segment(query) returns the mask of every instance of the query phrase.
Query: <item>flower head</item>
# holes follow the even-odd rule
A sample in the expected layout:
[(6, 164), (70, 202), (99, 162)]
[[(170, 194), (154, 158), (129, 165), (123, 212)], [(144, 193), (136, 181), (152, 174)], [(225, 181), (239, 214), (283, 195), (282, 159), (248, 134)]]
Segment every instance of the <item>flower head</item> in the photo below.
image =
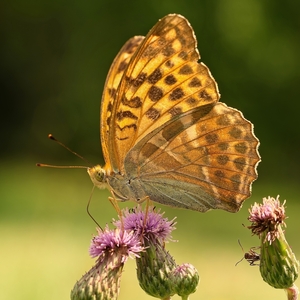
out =
[(200, 279), (199, 280), (199, 275), (197, 269), (192, 265), (188, 263), (186, 263), (179, 266), (177, 266), (173, 272), (174, 283), (176, 288), (176, 294), (177, 294), (187, 300), (189, 295), (195, 292)]
[(127, 231), (119, 229), (109, 230), (107, 226), (104, 230), (98, 229), (98, 235), (92, 239), (89, 252), (90, 252), (91, 257), (99, 257), (99, 261), (108, 255), (121, 255), (121, 263), (125, 263), (129, 256), (138, 256), (143, 249), (139, 240), (137, 236), (131, 231)]
[(109, 230), (107, 226), (104, 231), (98, 229), (98, 235), (92, 239), (90, 250), (90, 255), (93, 257), (98, 257), (96, 264), (76, 283), (71, 293), (71, 300), (97, 299), (117, 299), (119, 292), (121, 276), (124, 264), (130, 256), (138, 257), (140, 252), (144, 250), (140, 243), (139, 239), (132, 232), (120, 230), (121, 229)]
[(121, 228), (123, 223), (125, 232), (126, 230), (132, 231), (141, 238), (154, 239), (162, 241), (162, 242), (171, 239), (171, 232), (175, 229), (174, 225), (175, 225), (174, 219), (169, 222), (167, 218), (163, 218), (163, 212), (161, 215), (160, 210), (156, 210), (150, 206), (147, 211), (142, 211), (141, 207), (138, 207), (132, 210), (126, 209), (122, 217), (122, 224), (120, 220), (114, 222), (114, 224), (117, 228)]
[(249, 209), (250, 215), (247, 219), (253, 224), (247, 228), (251, 229), (252, 233), (261, 236), (262, 232), (267, 232), (266, 239), (270, 244), (279, 236), (278, 229), (279, 225), (287, 226), (284, 221), (286, 217), (285, 214), (285, 200), (281, 206), (279, 196), (275, 199), (269, 196), (268, 198), (263, 198), (263, 204), (258, 204), (256, 203)]

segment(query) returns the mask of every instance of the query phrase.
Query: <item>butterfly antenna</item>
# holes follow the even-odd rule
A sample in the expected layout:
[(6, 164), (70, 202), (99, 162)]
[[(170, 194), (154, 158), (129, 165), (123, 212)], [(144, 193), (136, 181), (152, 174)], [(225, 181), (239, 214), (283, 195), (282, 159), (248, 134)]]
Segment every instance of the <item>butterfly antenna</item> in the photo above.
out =
[(95, 186), (94, 185), (88, 201), (86, 211), (87, 209), (87, 212), (90, 217), (94, 222), (101, 230), (102, 232), (103, 230), (103, 229), (95, 219), (92, 215), (89, 210), (90, 205), (93, 193), (94, 193)]
[(87, 169), (87, 167), (83, 166), (66, 166), (56, 165), (52, 165), (40, 163), (36, 163), (36, 166), (41, 167), (57, 168), (66, 169), (66, 168), (70, 168), (79, 169), (79, 168), (83, 169)]
[[(84, 161), (89, 165), (91, 166), (92, 164), (86, 159), (74, 151), (72, 150), (64, 144), (58, 140), (51, 134), (49, 134), (48, 137), (49, 139), (54, 141), (61, 146), (76, 156)], [(59, 166), (46, 164), (38, 163), (37, 162), (36, 166), (43, 167), (60, 168), (77, 168), (75, 169), (82, 168), (87, 169), (87, 167), (83, 166)]]
[(72, 153), (76, 156), (84, 161), (88, 164), (91, 165), (91, 163), (86, 159), (74, 151), (72, 150), (64, 144), (58, 140), (51, 134), (50, 135), (49, 133), (48, 138), (54, 141), (59, 144), (59, 145), (63, 147), (67, 150)]

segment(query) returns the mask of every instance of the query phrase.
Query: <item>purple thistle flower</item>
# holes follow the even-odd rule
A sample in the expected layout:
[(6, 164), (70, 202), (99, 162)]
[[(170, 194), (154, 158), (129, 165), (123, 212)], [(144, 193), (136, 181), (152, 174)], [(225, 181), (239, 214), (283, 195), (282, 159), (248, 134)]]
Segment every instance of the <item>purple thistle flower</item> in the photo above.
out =
[(160, 213), (160, 209), (155, 211), (153, 207), (148, 207), (148, 210), (142, 211), (140, 206), (132, 210), (126, 209), (123, 214), (122, 218), (122, 222), (119, 220), (115, 221), (114, 224), (117, 228), (121, 228), (123, 226), (125, 231), (132, 231), (141, 238), (153, 239), (162, 241), (171, 240), (171, 232), (175, 229), (174, 225), (177, 224), (174, 222), (175, 218), (169, 222), (167, 218), (163, 218), (163, 213)]
[(263, 198), (263, 204), (258, 204), (256, 203), (249, 209), (250, 215), (247, 219), (253, 224), (247, 228), (251, 229), (252, 233), (261, 237), (262, 233), (267, 232), (265, 239), (271, 244), (279, 236), (278, 229), (280, 225), (286, 226), (284, 221), (286, 217), (285, 212), (285, 200), (282, 205), (280, 203), (279, 196), (275, 199), (269, 196), (268, 198)]
[(99, 257), (98, 260), (100, 261), (107, 255), (121, 255), (121, 263), (125, 263), (128, 257), (132, 257), (133, 256), (138, 257), (140, 252), (144, 250), (137, 236), (133, 234), (133, 231), (126, 231), (119, 229), (111, 230), (107, 227), (102, 231), (101, 229), (97, 229), (98, 235), (92, 239), (89, 252), (92, 257)]
[(76, 283), (71, 293), (71, 300), (96, 299), (109, 299), (113, 300), (118, 298), (121, 277), (124, 264), (130, 256), (139, 257), (139, 253), (144, 250), (137, 236), (131, 231), (126, 231), (119, 229), (111, 230), (107, 227), (103, 231), (98, 228), (98, 235), (93, 238), (90, 247), (90, 255), (93, 257), (98, 257), (96, 264)]

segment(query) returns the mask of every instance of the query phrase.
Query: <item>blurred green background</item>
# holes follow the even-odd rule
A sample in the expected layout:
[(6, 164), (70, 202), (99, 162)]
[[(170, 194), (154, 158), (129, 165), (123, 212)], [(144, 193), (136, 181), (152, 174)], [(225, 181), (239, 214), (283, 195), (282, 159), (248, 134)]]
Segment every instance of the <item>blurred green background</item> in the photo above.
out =
[[(190, 262), (199, 270), (201, 281), (196, 294), (190, 299), (286, 299), (284, 293), (270, 287), (261, 280), (258, 267), (251, 267), (244, 261), (235, 268), (235, 263), (244, 255), (236, 240), (240, 239), (246, 251), (260, 243), (241, 223), (247, 224), (248, 207), (263, 197), (280, 195), (282, 200), (287, 199), (287, 237), (296, 254), (300, 257), (299, 224), (299, 145), (299, 111), (300, 53), (299, 24), (300, 1), (293, 1), (225, 0), (213, 1), (179, 0), (129, 1), (23, 1), (2, 1), (0, 5), (1, 63), (1, 148), (0, 233), (1, 237), (0, 282), (1, 299), (67, 299), (75, 281), (95, 263), (88, 255), (88, 246), (96, 227), (85, 211), (92, 187), (85, 170), (40, 169), (34, 166), (36, 162), (74, 165), (83, 164), (80, 160), (47, 139), (47, 134), (51, 133), (94, 164), (103, 163), (99, 139), (99, 106), (105, 78), (112, 60), (126, 40), (135, 35), (145, 35), (158, 19), (169, 13), (180, 13), (188, 19), (194, 28), (203, 62), (208, 65), (219, 86), (223, 102), (242, 111), (255, 125), (255, 133), (261, 142), (260, 151), (262, 161), (258, 169), (260, 178), (253, 184), (253, 195), (238, 214), (215, 211), (204, 214), (162, 207), (169, 218), (178, 217), (177, 229), (172, 236), (180, 242), (166, 245), (179, 263)], [(151, 299), (139, 288), (135, 275), (135, 264), (131, 260), (125, 267), (121, 285), (120, 299)], [(96, 191), (92, 197), (91, 212), (102, 226), (117, 215), (107, 200), (108, 192)]]

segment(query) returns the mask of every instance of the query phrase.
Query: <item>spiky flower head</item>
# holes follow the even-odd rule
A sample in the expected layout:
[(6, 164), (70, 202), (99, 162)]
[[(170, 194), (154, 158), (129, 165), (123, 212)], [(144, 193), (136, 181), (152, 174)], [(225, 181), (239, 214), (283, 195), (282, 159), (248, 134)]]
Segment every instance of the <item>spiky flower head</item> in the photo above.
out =
[(298, 276), (299, 263), (286, 240), (282, 226), (286, 227), (285, 221), (285, 201), (280, 205), (279, 196), (276, 198), (269, 197), (263, 199), (263, 204), (259, 204), (255, 203), (249, 211), (251, 216), (247, 217), (252, 224), (247, 228), (251, 229), (252, 233), (257, 235), (261, 238), (260, 270), (263, 279), (270, 285), (275, 288), (280, 288), (287, 289), (292, 287)]
[(163, 217), (164, 213), (160, 213), (160, 210), (154, 208), (150, 206), (144, 212), (140, 206), (133, 209), (127, 209), (123, 210), (122, 221), (119, 220), (114, 222), (114, 225), (118, 228), (123, 228), (127, 231), (133, 231), (142, 241), (145, 237), (148, 241), (149, 239), (158, 240), (164, 242), (171, 239), (171, 233), (175, 228), (175, 218), (170, 221), (166, 218)]
[(104, 231), (98, 228), (98, 235), (92, 239), (90, 249), (90, 255), (93, 257), (97, 257), (97, 262), (75, 285), (71, 293), (71, 300), (84, 300), (88, 299), (101, 300), (112, 300), (117, 299), (119, 292), (121, 275), (124, 264), (130, 256), (137, 257), (144, 249), (141, 245), (138, 237), (129, 231), (125, 231), (120, 229), (110, 230), (106, 227)]
[(140, 251), (144, 251), (140, 241), (133, 231), (126, 231), (118, 228), (111, 231), (107, 226), (103, 232), (101, 229), (97, 229), (98, 235), (93, 238), (89, 250), (91, 257), (98, 257), (98, 261), (105, 259), (107, 255), (116, 256), (120, 256), (120, 262), (125, 263), (129, 256), (135, 256), (133, 257), (139, 256)]
[(251, 223), (252, 221), (252, 225), (247, 227), (252, 231), (253, 234), (260, 236), (264, 233), (266, 233), (266, 240), (271, 244), (279, 235), (278, 231), (278, 227), (282, 225), (282, 226), (287, 227), (284, 221), (286, 217), (285, 212), (285, 208), (284, 206), (286, 201), (283, 202), (283, 204), (280, 204), (279, 196), (275, 199), (269, 196), (268, 198), (263, 198), (263, 204), (258, 204), (256, 203), (249, 209), (250, 215), (248, 219)]
[(189, 295), (195, 292), (200, 279), (199, 276), (197, 269), (192, 265), (188, 263), (186, 263), (176, 267), (173, 271), (173, 276), (175, 285), (176, 293), (177, 294), (183, 298), (181, 299), (188, 299)]

